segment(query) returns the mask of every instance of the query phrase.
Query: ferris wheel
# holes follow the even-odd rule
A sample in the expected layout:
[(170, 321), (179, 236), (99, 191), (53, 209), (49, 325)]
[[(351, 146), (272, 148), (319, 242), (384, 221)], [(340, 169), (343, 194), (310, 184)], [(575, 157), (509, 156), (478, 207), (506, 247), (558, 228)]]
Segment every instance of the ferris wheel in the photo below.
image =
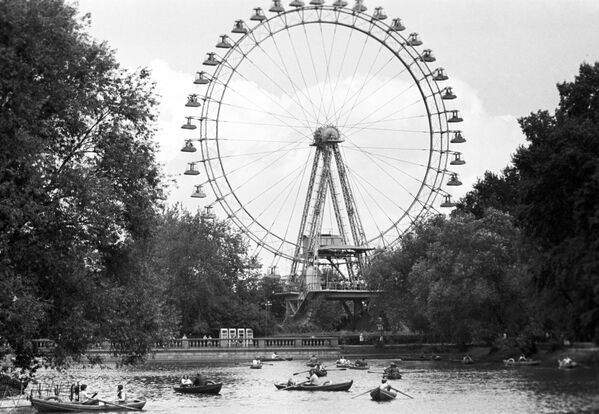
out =
[(364, 251), (395, 246), (417, 221), (436, 211), (435, 206), (450, 207), (455, 206), (444, 186), (461, 185), (458, 174), (447, 169), (464, 163), (461, 153), (450, 149), (450, 145), (466, 142), (461, 132), (456, 126), (462, 119), (458, 109), (445, 106), (456, 98), (444, 69), (433, 65), (436, 59), (430, 49), (426, 49), (417, 33), (407, 31), (399, 18), (389, 19), (381, 6), (370, 12), (361, 0), (351, 5), (340, 0), (327, 4), (322, 0), (303, 1), (293, 0), (286, 7), (280, 0), (274, 0), (267, 12), (257, 6), (249, 14), (249, 22), (235, 20), (230, 34), (222, 34), (216, 40), (216, 51), (208, 51), (194, 80), (197, 90), (190, 94), (186, 106), (193, 110), (181, 128), (190, 132), (181, 151), (191, 154), (186, 175), (200, 175), (200, 164), (206, 176), (195, 188), (192, 197), (203, 198), (209, 189), (214, 196), (206, 206), (206, 217), (212, 217), (215, 206), (262, 250), (272, 253), (272, 266), (282, 259), (292, 261), (292, 275), (303, 264), (315, 259), (319, 235), (335, 235), (342, 246), (362, 246)]

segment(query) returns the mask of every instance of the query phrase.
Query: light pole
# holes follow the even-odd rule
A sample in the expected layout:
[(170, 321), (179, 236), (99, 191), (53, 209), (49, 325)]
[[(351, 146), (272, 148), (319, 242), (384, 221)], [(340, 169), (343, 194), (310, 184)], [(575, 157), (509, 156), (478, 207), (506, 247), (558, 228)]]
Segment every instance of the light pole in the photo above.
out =
[(271, 301), (269, 301), (267, 300), (264, 304), (266, 308), (266, 321), (265, 332), (265, 336), (268, 336), (268, 332), (269, 314), (269, 310), (271, 305), (272, 305)]

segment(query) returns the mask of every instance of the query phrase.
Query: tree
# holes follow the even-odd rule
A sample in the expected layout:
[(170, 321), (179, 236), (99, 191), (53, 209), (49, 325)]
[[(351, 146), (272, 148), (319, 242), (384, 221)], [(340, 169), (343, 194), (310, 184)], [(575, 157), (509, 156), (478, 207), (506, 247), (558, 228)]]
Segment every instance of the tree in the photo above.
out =
[(478, 180), (473, 186), (473, 190), (469, 191), (457, 204), (455, 212), (464, 213), (472, 213), (477, 219), (483, 217), (486, 211), (490, 208), (501, 211), (507, 212), (514, 215), (519, 204), (518, 193), (518, 185), (519, 181), (518, 170), (511, 166), (507, 166), (499, 175), (489, 171), (486, 171), (483, 178)]
[(214, 332), (223, 327), (260, 327), (265, 319), (260, 303), (264, 301), (256, 275), (257, 264), (254, 258), (248, 255), (244, 240), (240, 234), (231, 230), (225, 222), (214, 220), (206, 220), (199, 212), (192, 214), (177, 206), (166, 210), (158, 231), (154, 249), (156, 272), (160, 273), (166, 282), (168, 303), (176, 310), (179, 317), (178, 330), (188, 335), (201, 335)]
[(520, 176), (519, 190), (521, 194), (518, 221), (538, 251), (536, 261), (532, 268), (539, 290), (539, 294), (545, 298), (550, 309), (554, 309), (552, 328), (578, 339), (599, 341), (599, 63), (581, 65), (579, 73), (573, 82), (565, 82), (558, 85), (560, 101), (554, 116), (543, 110), (519, 120), (529, 145), (518, 150), (513, 160)]
[[(78, 20), (76, 9), (60, 0), (18, 0), (0, 2), (0, 152), (0, 283), (3, 289), (0, 305), (0, 332), (18, 353), (33, 352), (30, 339), (43, 336), (55, 340), (59, 357), (80, 354), (89, 343), (103, 336), (120, 342), (126, 335), (111, 316), (120, 309), (126, 313), (138, 307), (134, 297), (150, 298), (153, 284), (139, 284), (139, 252), (152, 233), (162, 194), (161, 174), (154, 157), (153, 126), (155, 111), (154, 86), (146, 70), (130, 73), (119, 68), (112, 51), (104, 44), (92, 41), (86, 32), (88, 16)], [(129, 330), (146, 329), (145, 319), (130, 319)]]
[(373, 266), (374, 273), (367, 276), (370, 284), (385, 291), (378, 306), (385, 314), (390, 323), (397, 329), (402, 323), (413, 331), (431, 334), (442, 339), (465, 343), (474, 340), (491, 340), (505, 330), (520, 331), (530, 324), (530, 313), (526, 304), (527, 278), (522, 266), (519, 231), (515, 228), (509, 215), (490, 209), (482, 219), (477, 220), (471, 215), (456, 215), (448, 220), (439, 216), (417, 226), (413, 235), (403, 242), (399, 249), (379, 258)]

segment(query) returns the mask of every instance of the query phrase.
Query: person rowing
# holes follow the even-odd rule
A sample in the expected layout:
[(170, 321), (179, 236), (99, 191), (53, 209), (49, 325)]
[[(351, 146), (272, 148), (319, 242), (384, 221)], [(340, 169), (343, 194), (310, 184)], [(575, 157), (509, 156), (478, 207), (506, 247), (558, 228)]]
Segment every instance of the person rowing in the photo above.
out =
[(386, 378), (383, 378), (380, 385), (379, 384), (379, 389), (383, 391), (387, 392), (393, 395), (394, 396), (398, 395), (397, 394), (388, 382)]
[(201, 373), (197, 373), (196, 377), (194, 378), (193, 385), (196, 386), (201, 386), (205, 385), (207, 380), (205, 376), (204, 377)]
[(393, 377), (393, 379), (401, 378), (401, 375), (396, 363), (395, 362), (391, 362), (389, 366), (384, 369), (384, 374), (388, 377)]
[(189, 386), (193, 385), (193, 383), (191, 379), (190, 379), (188, 375), (184, 375), (182, 379), (181, 380), (181, 386)]

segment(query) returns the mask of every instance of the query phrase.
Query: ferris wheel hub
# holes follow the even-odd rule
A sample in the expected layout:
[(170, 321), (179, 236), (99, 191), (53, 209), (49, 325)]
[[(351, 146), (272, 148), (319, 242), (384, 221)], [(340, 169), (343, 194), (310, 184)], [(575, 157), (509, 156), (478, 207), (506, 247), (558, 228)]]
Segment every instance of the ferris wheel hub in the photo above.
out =
[(337, 127), (332, 125), (323, 125), (315, 130), (313, 135), (314, 141), (313, 145), (323, 145), (327, 144), (343, 142), (341, 135)]

